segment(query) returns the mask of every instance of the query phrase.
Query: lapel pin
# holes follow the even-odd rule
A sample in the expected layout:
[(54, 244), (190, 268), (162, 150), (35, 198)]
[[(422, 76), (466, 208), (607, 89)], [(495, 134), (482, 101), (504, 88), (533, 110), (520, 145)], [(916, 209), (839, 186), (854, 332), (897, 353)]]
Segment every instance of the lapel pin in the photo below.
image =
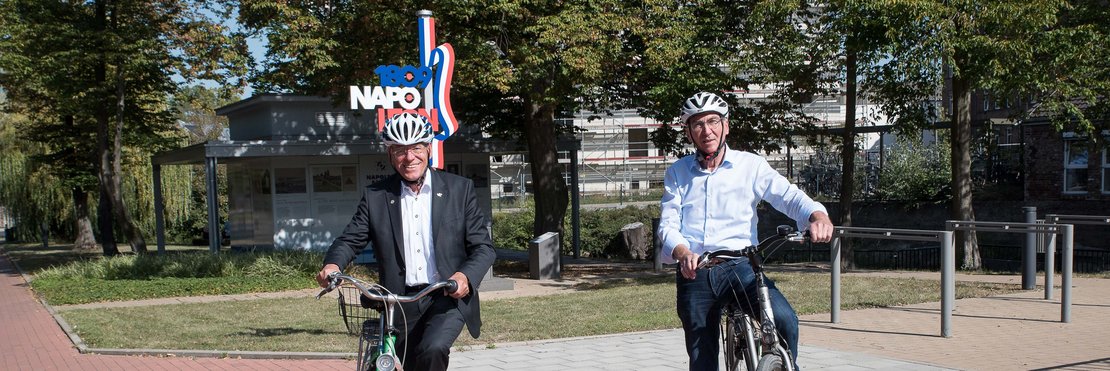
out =
[(441, 197), (444, 195), (441, 193), (436, 193), (437, 197)]
[(389, 202), (390, 204), (394, 204), (395, 202), (396, 201), (391, 199)]

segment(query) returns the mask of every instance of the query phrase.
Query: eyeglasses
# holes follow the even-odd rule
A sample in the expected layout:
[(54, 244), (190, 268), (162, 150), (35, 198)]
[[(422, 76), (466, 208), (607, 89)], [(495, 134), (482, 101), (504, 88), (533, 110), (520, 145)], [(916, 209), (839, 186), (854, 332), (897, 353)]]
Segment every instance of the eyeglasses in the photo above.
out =
[(395, 157), (400, 157), (407, 154), (415, 156), (419, 156), (425, 154), (427, 150), (427, 145), (422, 144), (415, 145), (406, 147), (396, 146), (389, 149), (390, 154)]
[(703, 131), (707, 128), (715, 129), (720, 127), (723, 121), (720, 117), (714, 117), (702, 121), (698, 121), (690, 123), (689, 126), (692, 130)]

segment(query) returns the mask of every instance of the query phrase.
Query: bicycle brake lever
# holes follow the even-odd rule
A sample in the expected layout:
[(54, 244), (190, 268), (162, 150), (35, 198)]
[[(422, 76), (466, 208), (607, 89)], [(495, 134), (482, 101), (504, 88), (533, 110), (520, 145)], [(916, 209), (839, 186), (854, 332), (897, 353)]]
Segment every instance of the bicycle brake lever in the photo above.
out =
[(336, 272), (332, 272), (328, 275), (329, 285), (325, 288), (324, 288), (315, 296), (318, 301), (321, 297), (335, 289), (338, 283), (337, 276), (341, 273), (338, 271), (334, 271)]

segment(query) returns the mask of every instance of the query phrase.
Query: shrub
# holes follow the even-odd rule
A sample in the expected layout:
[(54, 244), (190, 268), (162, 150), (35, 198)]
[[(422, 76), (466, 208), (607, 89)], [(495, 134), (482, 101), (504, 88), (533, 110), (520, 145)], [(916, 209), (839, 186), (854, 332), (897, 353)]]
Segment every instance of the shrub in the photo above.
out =
[(950, 160), (950, 149), (941, 141), (926, 145), (914, 140), (903, 140), (899, 139), (899, 146), (890, 151), (881, 173), (880, 184), (880, 194), (882, 199), (887, 200), (922, 201), (938, 201), (947, 199), (951, 196), (950, 187), (951, 171)]
[[(583, 210), (580, 214), (581, 232), (581, 256), (600, 257), (624, 257), (626, 252), (622, 250), (622, 244), (618, 237), (620, 229), (629, 223), (642, 222), (649, 230), (652, 225), (652, 219), (659, 216), (659, 205), (651, 205), (643, 208), (632, 206), (616, 209)], [(517, 250), (527, 250), (529, 241), (533, 239), (532, 230), (535, 210), (527, 208), (517, 212), (495, 214), (493, 220), (494, 243), (496, 247)], [(564, 219), (564, 234), (561, 239), (562, 251), (565, 255), (573, 255), (573, 235), (569, 211)]]

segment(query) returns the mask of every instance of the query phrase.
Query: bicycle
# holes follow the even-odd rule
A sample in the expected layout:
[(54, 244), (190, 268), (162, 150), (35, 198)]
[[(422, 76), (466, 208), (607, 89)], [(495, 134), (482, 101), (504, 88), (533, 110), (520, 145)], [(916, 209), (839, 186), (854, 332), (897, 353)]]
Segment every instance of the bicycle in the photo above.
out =
[(398, 331), (394, 326), (394, 312), (398, 304), (403, 303), (414, 302), (439, 289), (445, 289), (445, 293), (455, 292), (458, 288), (457, 282), (453, 280), (442, 281), (429, 285), (414, 295), (410, 296), (395, 295), (382, 286), (374, 283), (368, 283), (340, 272), (334, 272), (328, 275), (329, 285), (316, 295), (317, 300), (346, 281), (356, 287), (364, 297), (382, 304), (370, 307), (379, 313), (377, 320), (372, 318), (364, 321), (359, 336), (356, 370), (361, 371), (391, 371), (396, 370), (403, 371), (403, 360), (397, 357), (396, 343)]
[(726, 371), (737, 371), (742, 362), (749, 371), (776, 371), (780, 370), (795, 371), (787, 340), (779, 334), (775, 327), (770, 298), (763, 271), (763, 261), (761, 252), (781, 245), (786, 242), (803, 242), (809, 237), (803, 232), (794, 232), (792, 226), (778, 226), (776, 235), (763, 240), (756, 246), (752, 246), (738, 251), (730, 250), (723, 250), (711, 252), (699, 258), (698, 268), (709, 268), (728, 260), (747, 258), (755, 275), (758, 295), (757, 300), (760, 310), (750, 314), (741, 307), (738, 302), (726, 303), (722, 309), (722, 340), (725, 356)]

